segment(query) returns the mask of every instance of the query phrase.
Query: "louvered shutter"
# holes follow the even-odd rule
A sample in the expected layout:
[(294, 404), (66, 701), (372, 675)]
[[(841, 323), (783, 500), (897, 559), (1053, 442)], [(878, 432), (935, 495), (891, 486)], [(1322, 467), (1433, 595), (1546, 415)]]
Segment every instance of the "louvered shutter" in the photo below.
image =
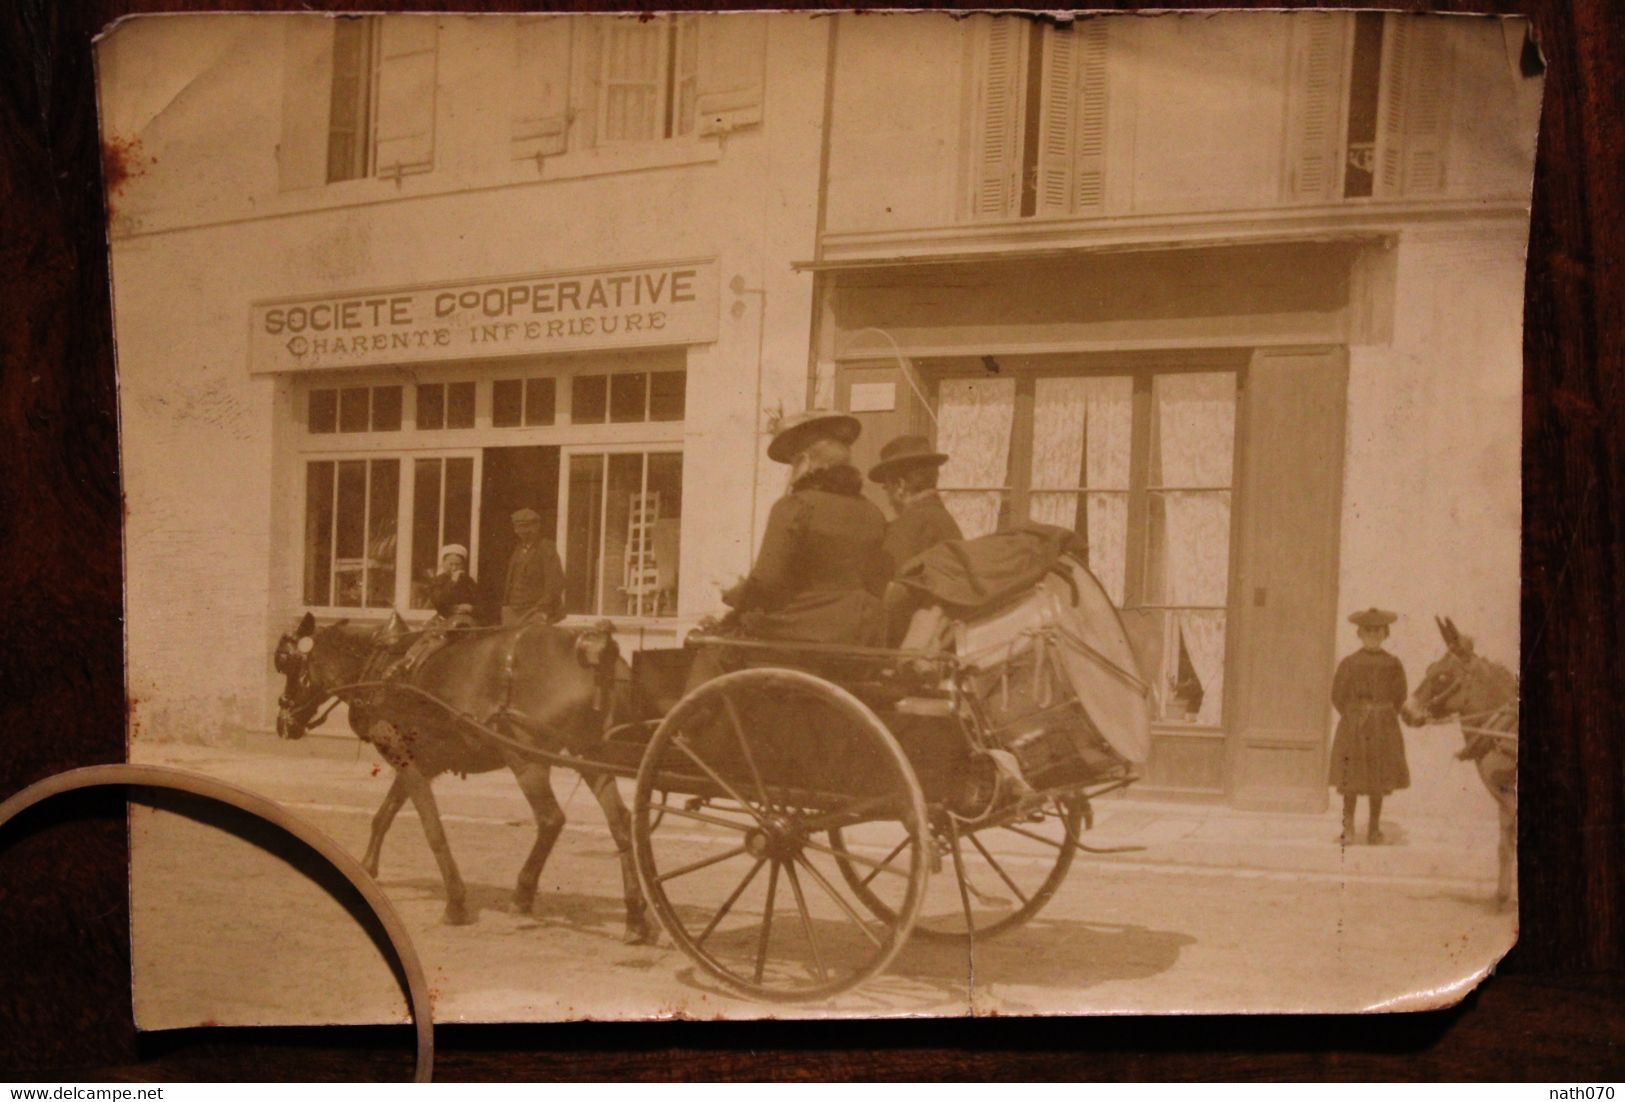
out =
[(576, 20), (568, 15), (521, 20), (517, 25), (515, 100), (512, 116), (512, 155), (517, 159), (556, 155), (566, 150), (569, 125), (569, 94), (572, 27)]
[(605, 142), (648, 140), (660, 136), (657, 115), (663, 78), (665, 27), (658, 21), (642, 22), (635, 18), (622, 17), (605, 25), (603, 38), (602, 85), (599, 120), (599, 140)]
[(1289, 111), (1287, 193), (1291, 199), (1322, 200), (1341, 194), (1347, 88), (1347, 60), (1350, 16), (1340, 12), (1295, 13), (1292, 18), (1293, 48)]
[(278, 152), (279, 186), (283, 191), (322, 185), (327, 181), (328, 134), (334, 42), (333, 19), (315, 15), (287, 17), (283, 72), (282, 128)]
[(1090, 19), (1079, 24), (1074, 32), (1077, 42), (1077, 124), (1074, 210), (1083, 213), (1099, 211), (1104, 208), (1107, 146), (1107, 78), (1108, 20)]
[(1039, 215), (1069, 214), (1073, 211), (1077, 176), (1079, 105), (1078, 36), (1071, 27), (1046, 26), (1042, 30), (1042, 85), (1040, 99), (1039, 142), (1037, 152), (1036, 210)]
[(392, 177), (431, 170), (433, 165), (438, 27), (434, 17), (400, 15), (382, 17), (378, 44), (375, 175)]
[[(700, 16), (690, 28), (679, 28), (679, 35), (690, 35), (695, 42), (694, 83), (698, 132), (702, 135), (718, 134), (761, 123), (768, 22), (768, 15), (753, 14), (716, 14)], [(676, 85), (680, 93), (683, 85), (686, 39), (680, 36), (677, 50), (678, 68)]]
[(1022, 94), (1026, 64), (1027, 21), (1017, 17), (983, 17), (979, 75), (973, 123), (973, 149), (971, 211), (973, 219), (997, 219), (1013, 216), (1020, 198), (1020, 153), (1022, 134)]
[(1427, 195), (1440, 193), (1445, 186), (1446, 144), (1449, 129), (1451, 52), (1444, 18), (1390, 15), (1385, 18), (1382, 83), (1379, 116), (1377, 194), (1387, 197)]

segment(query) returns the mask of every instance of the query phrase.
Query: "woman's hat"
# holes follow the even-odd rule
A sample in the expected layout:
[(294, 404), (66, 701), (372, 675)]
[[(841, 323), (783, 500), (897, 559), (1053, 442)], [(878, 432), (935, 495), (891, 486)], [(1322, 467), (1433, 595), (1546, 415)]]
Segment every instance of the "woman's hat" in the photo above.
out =
[(456, 554), (462, 557), (465, 563), (469, 560), (469, 555), (466, 547), (460, 544), (451, 543), (444, 546), (440, 549), (439, 557), (442, 562), (448, 554)]
[(1361, 628), (1387, 627), (1397, 620), (1397, 614), (1373, 607), (1350, 615), (1348, 619), (1352, 623)]
[(949, 456), (934, 450), (925, 436), (905, 435), (891, 440), (881, 449), (880, 461), (869, 470), (868, 477), (873, 482), (882, 483), (908, 469), (919, 466), (940, 466), (948, 461)]
[(856, 418), (845, 414), (817, 411), (808, 411), (785, 419), (775, 433), (767, 451), (768, 457), (775, 462), (788, 464), (811, 444), (820, 439), (830, 439), (849, 446), (861, 435), (861, 426)]

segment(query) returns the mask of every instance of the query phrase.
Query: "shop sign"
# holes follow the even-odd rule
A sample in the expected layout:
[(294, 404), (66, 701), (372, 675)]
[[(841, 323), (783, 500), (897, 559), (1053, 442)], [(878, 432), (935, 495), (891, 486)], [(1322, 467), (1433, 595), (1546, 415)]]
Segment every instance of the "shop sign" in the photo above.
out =
[(708, 342), (717, 338), (718, 280), (716, 261), (707, 259), (416, 286), (261, 302), (251, 306), (250, 373), (335, 369), (415, 362)]

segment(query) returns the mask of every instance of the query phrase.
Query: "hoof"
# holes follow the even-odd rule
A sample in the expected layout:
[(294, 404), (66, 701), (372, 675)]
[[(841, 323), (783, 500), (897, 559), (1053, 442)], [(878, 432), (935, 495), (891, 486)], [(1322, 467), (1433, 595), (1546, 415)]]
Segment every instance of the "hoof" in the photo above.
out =
[(379, 865), (377, 861), (362, 862), (362, 867), (369, 877), (375, 880), (378, 878)]
[(530, 916), (534, 906), (534, 895), (524, 895), (516, 894), (511, 899), (508, 906), (509, 913), (520, 916)]
[(1384, 844), (1386, 840), (1384, 834), (1379, 830), (1374, 829), (1369, 832), (1367, 836), (1367, 843), (1370, 845), (1380, 845)]
[(457, 926), (472, 925), (475, 920), (473, 915), (465, 905), (460, 904), (454, 905), (448, 903), (441, 920), (444, 925)]
[(630, 945), (640, 945), (653, 946), (659, 944), (659, 932), (657, 928), (645, 924), (643, 925), (629, 925), (623, 935), (623, 943)]

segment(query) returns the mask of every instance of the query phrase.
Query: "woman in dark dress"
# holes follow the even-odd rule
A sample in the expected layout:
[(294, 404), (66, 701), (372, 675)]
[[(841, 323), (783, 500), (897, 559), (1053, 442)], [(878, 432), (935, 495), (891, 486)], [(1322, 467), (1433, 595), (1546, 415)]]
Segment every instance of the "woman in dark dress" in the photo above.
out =
[(440, 550), (441, 570), (429, 582), (427, 595), (440, 620), (450, 622), (461, 618), (471, 624), (475, 607), (479, 600), (477, 584), (467, 570), (468, 552), (461, 544), (448, 544)]
[(1341, 840), (1346, 844), (1354, 841), (1357, 796), (1365, 795), (1369, 800), (1368, 844), (1381, 844), (1380, 815), (1384, 796), (1393, 791), (1409, 787), (1409, 774), (1398, 716), (1408, 691), (1404, 669), (1398, 659), (1381, 648), (1397, 615), (1374, 608), (1352, 615), (1349, 620), (1357, 626), (1362, 648), (1344, 659), (1337, 668), (1332, 690), (1332, 702), (1340, 717), (1332, 747), (1329, 783), (1343, 795), (1343, 826)]

